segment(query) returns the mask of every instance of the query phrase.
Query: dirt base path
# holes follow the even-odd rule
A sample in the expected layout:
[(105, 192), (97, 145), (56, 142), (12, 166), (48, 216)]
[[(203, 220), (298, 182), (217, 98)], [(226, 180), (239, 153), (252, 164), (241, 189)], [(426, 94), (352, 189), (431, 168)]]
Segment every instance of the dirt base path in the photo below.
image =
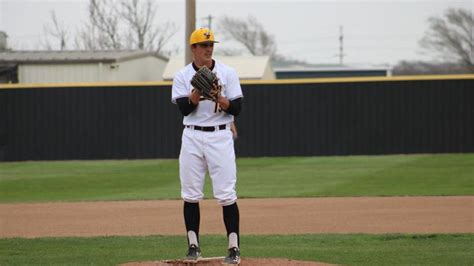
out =
[[(474, 196), (460, 196), (458, 197), (367, 197), (345, 198), (302, 198), (280, 199), (240, 199), (238, 203), (240, 209), (242, 234), (295, 234), (318, 233), (474, 233)], [(25, 237), (29, 238), (51, 236), (94, 236), (117, 235), (129, 236), (136, 235), (184, 235), (184, 224), (182, 216), (182, 201), (165, 201), (138, 201), (62, 203), (0, 204), (0, 237)], [(223, 234), (225, 230), (222, 219), (221, 207), (213, 200), (206, 200), (201, 203), (201, 234)]]

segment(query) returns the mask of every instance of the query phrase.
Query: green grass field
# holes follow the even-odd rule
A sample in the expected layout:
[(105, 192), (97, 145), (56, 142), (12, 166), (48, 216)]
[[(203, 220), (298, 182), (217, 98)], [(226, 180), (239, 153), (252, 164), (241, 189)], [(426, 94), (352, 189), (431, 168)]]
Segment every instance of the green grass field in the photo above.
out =
[[(419, 155), (318, 157), (238, 158), (238, 193), (241, 198), (295, 197), (358, 196), (474, 195), (474, 154), (449, 154), (447, 155)], [(177, 160), (133, 160), (129, 161), (81, 161), (0, 163), (0, 202), (90, 201), (103, 200), (174, 199), (179, 199), (180, 193)], [(206, 196), (212, 198), (212, 192), (209, 179), (206, 183)]]
[[(238, 196), (247, 198), (290, 197), (366, 196), (474, 195), (474, 154), (447, 154), (443, 155), (408, 155), (374, 156), (265, 158), (238, 158)], [(84, 161), (0, 163), (0, 203), (27, 202), (119, 200), (154, 199), (179, 199), (178, 160), (132, 160), (128, 161)], [(474, 265), (474, 234), (386, 235), (346, 234), (317, 234), (319, 235), (267, 236), (255, 236), (243, 235), (241, 241), (243, 255), (247, 257), (280, 257), (304, 260), (313, 260), (346, 265)], [(21, 238), (0, 239), (0, 265), (113, 265), (130, 261), (136, 261), (180, 258), (185, 254), (185, 236), (149, 236), (145, 237), (52, 238), (25, 239)], [(224, 256), (226, 243), (224, 236), (205, 235), (200, 238), (206, 256)], [(213, 197), (208, 180), (206, 187), (206, 197)]]

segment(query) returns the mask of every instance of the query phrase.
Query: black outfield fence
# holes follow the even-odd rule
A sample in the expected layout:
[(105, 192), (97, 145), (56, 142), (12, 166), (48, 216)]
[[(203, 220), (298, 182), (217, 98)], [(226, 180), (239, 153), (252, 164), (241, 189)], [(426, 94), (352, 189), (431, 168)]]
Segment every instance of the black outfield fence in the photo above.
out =
[[(474, 152), (474, 75), (420, 77), (292, 80), (268, 82), (243, 82), (244, 100), (242, 114), (236, 119), (240, 137), (236, 141), (237, 156), (308, 156), (327, 155)], [(176, 106), (170, 102), (171, 88), (170, 82), (151, 84), (109, 84), (104, 86), (81, 84), (69, 86), (0, 85), (0, 161), (90, 159), (178, 158), (182, 128), (181, 123), (182, 118)]]

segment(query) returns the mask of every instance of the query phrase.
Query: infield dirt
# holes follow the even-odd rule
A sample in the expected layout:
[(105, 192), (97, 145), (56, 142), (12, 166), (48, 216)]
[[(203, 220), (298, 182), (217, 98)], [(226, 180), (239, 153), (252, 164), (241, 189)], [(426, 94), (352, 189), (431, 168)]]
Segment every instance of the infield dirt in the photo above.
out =
[[(391, 197), (313, 198), (259, 199), (240, 199), (238, 202), (240, 210), (242, 234), (297, 234), (320, 233), (474, 233), (474, 218), (472, 212), (474, 208), (474, 196), (455, 196), (453, 197)], [(0, 237), (21, 237), (30, 238), (52, 236), (107, 236), (114, 235), (129, 236), (152, 235), (183, 235), (184, 225), (182, 214), (182, 200), (165, 200), (163, 201), (119, 201), (95, 202), (0, 204), (0, 214), (1, 220)], [(225, 230), (222, 220), (222, 209), (214, 200), (204, 200), (201, 204), (201, 234), (224, 234)]]

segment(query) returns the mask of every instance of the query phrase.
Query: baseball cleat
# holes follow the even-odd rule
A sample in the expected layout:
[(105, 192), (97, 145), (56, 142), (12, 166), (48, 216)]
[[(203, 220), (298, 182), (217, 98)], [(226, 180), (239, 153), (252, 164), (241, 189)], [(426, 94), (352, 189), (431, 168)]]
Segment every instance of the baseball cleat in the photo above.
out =
[(196, 261), (201, 258), (201, 251), (199, 247), (193, 244), (191, 244), (188, 249), (188, 252), (186, 256), (185, 260), (192, 261)]
[(224, 264), (232, 264), (236, 265), (240, 264), (240, 252), (239, 248), (235, 247), (231, 248), (229, 250), (228, 257), (227, 255), (224, 259)]

